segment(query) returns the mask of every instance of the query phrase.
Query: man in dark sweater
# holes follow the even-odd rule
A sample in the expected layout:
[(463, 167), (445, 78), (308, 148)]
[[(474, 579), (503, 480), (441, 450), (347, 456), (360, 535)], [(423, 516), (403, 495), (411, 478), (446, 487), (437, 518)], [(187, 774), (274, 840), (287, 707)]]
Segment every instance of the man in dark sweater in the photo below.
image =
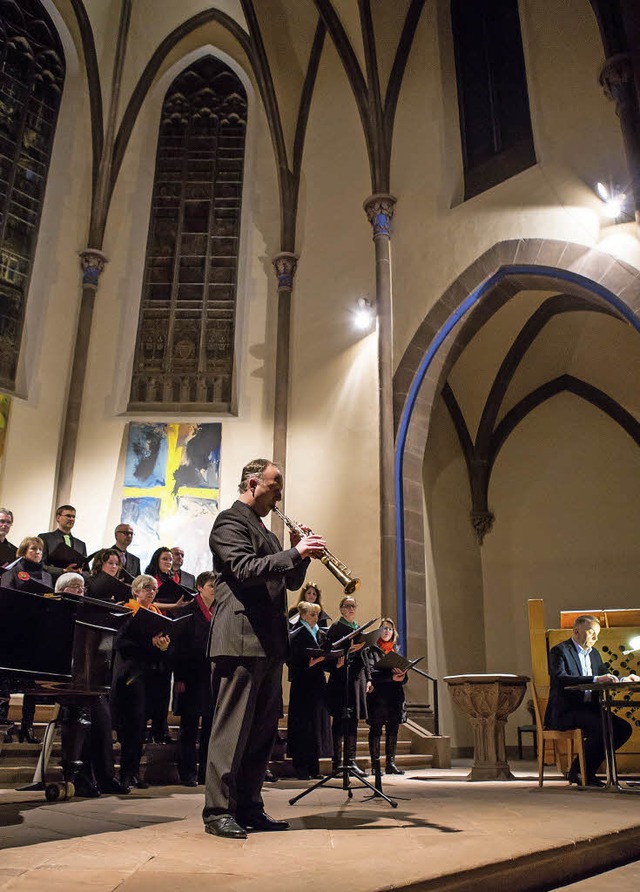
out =
[(4, 567), (16, 560), (16, 546), (9, 542), (7, 538), (14, 520), (12, 511), (6, 508), (0, 507), (0, 567)]

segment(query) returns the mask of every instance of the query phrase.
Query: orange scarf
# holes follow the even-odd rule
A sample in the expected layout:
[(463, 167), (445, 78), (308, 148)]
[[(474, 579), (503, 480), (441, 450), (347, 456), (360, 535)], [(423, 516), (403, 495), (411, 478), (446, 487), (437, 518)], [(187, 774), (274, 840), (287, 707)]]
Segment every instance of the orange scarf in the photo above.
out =
[(380, 637), (377, 642), (377, 647), (386, 655), (393, 651), (394, 645), (393, 640), (385, 641)]
[[(137, 600), (133, 598), (126, 602), (124, 606), (132, 610), (134, 615), (139, 609), (143, 607)], [(142, 608), (147, 609), (158, 614), (162, 614), (162, 611), (152, 603), (148, 608)]]

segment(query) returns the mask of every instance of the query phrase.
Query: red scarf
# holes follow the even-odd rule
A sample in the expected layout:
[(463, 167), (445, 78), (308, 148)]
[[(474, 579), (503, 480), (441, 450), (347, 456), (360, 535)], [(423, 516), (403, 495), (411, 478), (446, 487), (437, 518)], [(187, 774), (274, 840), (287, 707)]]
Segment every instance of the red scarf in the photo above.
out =
[(207, 607), (199, 593), (194, 600), (198, 605), (203, 616), (208, 623), (210, 623), (212, 618), (212, 613), (213, 603), (211, 608)]
[(377, 647), (386, 655), (393, 651), (394, 645), (393, 640), (385, 641), (380, 637), (377, 642)]

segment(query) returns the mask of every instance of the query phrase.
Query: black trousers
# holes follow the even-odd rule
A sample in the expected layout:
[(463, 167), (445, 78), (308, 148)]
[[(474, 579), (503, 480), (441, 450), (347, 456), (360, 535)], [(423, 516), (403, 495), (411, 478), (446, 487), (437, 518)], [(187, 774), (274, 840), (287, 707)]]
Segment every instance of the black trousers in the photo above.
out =
[(114, 719), (121, 747), (120, 772), (121, 776), (127, 776), (138, 775), (144, 744), (147, 714), (146, 709), (145, 682), (144, 674), (129, 676), (121, 676), (115, 680), (115, 702), (116, 706)]
[(213, 690), (218, 691), (208, 751), (203, 819), (206, 824), (211, 818), (224, 814), (236, 816), (254, 814), (263, 810), (261, 790), (277, 730), (282, 704), (282, 661), (266, 658), (225, 657), (216, 658), (213, 664)]
[[(566, 727), (558, 729), (580, 728), (584, 736), (584, 747), (587, 778), (593, 778), (604, 759), (604, 743), (602, 729), (601, 709), (598, 703), (585, 703), (575, 707), (565, 714), (567, 719), (561, 723)], [(619, 716), (612, 713), (612, 726), (614, 746), (615, 750), (619, 749), (631, 736), (632, 728), (628, 722)], [(577, 759), (572, 767), (579, 771)]]
[[(196, 777), (200, 783), (204, 782), (206, 770), (208, 748), (213, 719), (213, 715), (209, 713), (201, 716), (198, 710), (183, 709), (180, 720), (180, 734), (178, 748), (178, 765), (181, 780), (185, 781)], [(202, 719), (200, 728), (200, 719)]]

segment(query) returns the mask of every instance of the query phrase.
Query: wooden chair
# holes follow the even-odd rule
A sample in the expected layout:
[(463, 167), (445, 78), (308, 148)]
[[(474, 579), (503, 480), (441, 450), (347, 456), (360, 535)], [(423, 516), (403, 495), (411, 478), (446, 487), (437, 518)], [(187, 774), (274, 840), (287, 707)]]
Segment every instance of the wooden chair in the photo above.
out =
[(580, 728), (562, 731), (544, 729), (543, 722), (549, 695), (549, 686), (536, 685), (531, 683), (538, 738), (538, 786), (543, 787), (545, 744), (548, 740), (552, 745), (555, 762), (559, 772), (564, 775), (565, 770), (562, 764), (560, 743), (565, 742), (569, 770), (574, 757), (574, 749), (579, 761), (581, 781), (582, 786), (586, 786), (586, 774), (582, 732)]

